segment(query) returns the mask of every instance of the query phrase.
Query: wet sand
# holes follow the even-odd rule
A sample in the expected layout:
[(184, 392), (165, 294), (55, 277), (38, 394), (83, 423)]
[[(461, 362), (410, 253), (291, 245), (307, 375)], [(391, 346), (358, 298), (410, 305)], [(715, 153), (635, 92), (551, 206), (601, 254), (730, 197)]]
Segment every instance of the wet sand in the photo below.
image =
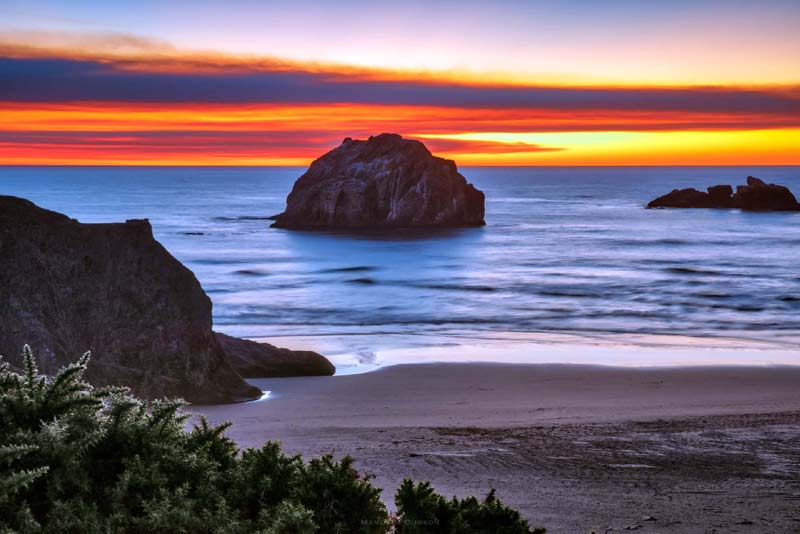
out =
[(267, 400), (237, 405), (192, 407), (215, 421), (228, 420), (235, 424), (228, 433), (242, 446), (258, 446), (266, 440), (280, 440), (289, 453), (353, 455), (360, 470), (376, 475), (375, 483), (384, 488), (384, 498), (391, 507), (395, 488), (406, 477), (429, 480), (445, 495), (484, 494), (493, 486), (502, 500), (518, 508), (527, 518), (553, 532), (800, 532), (800, 367), (699, 367), (647, 369), (570, 365), (428, 364), (396, 366), (365, 374), (348, 376), (255, 380), (254, 384), (271, 392)]

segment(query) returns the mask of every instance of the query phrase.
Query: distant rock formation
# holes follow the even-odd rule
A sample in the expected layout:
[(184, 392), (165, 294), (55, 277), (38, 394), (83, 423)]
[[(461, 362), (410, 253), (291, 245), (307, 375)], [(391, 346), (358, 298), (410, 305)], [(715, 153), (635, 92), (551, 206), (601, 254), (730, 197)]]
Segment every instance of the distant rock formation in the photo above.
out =
[(739, 207), (744, 210), (755, 211), (800, 211), (800, 206), (795, 197), (787, 187), (774, 184), (766, 184), (761, 180), (749, 175), (746, 186), (737, 186), (736, 191), (732, 198), (734, 206)]
[(212, 331), (212, 304), (192, 272), (173, 257), (154, 238), (148, 220), (131, 220), (124, 223), (102, 224), (82, 224), (61, 214), (43, 209), (24, 199), (0, 195), (0, 352), (12, 365), (21, 366), (20, 353), (24, 344), (30, 344), (37, 355), (42, 373), (53, 374), (61, 367), (76, 360), (86, 349), (94, 353), (86, 378), (96, 385), (125, 385), (138, 395), (150, 398), (166, 396), (184, 398), (193, 403), (216, 403), (240, 401), (259, 397), (261, 392), (244, 381), (231, 366), (217, 337)]
[(737, 186), (735, 194), (731, 185), (718, 185), (709, 187), (705, 193), (692, 188), (673, 191), (650, 202), (647, 208), (736, 208), (748, 211), (800, 211), (800, 205), (789, 189), (783, 186), (765, 183), (761, 180), (752, 176), (748, 176), (746, 185)]
[(274, 227), (300, 229), (324, 229), (453, 227), (484, 226), (484, 195), (457, 172), (456, 162), (433, 156), (420, 141), (403, 139), (400, 135), (384, 133), (364, 141), (346, 138), (341, 145), (314, 161), (306, 172), (296, 182), (288, 197), (286, 211), (274, 217)]
[(333, 364), (323, 356), (313, 351), (296, 351), (276, 347), (270, 344), (241, 339), (219, 333), (214, 333), (220, 343), (232, 368), (245, 378), (312, 376), (331, 376), (336, 372)]

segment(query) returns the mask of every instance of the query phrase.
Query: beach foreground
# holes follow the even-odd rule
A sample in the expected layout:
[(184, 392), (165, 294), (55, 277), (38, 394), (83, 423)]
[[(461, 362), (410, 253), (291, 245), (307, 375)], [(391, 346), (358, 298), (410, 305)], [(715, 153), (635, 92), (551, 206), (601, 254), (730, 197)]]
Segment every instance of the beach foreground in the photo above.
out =
[(395, 366), (362, 375), (254, 380), (250, 382), (271, 394), (266, 400), (235, 405), (191, 407), (215, 421), (233, 421), (229, 435), (242, 446), (259, 446), (266, 440), (280, 440), (288, 452), (315, 455), (326, 453), (355, 456), (359, 470), (372, 474), (388, 499), (405, 476), (428, 480), (444, 495), (482, 494), (495, 487), (499, 497), (551, 532), (602, 532), (639, 529), (643, 532), (799, 532), (800, 523), (800, 367), (697, 367), (646, 369), (568, 365), (428, 364)]

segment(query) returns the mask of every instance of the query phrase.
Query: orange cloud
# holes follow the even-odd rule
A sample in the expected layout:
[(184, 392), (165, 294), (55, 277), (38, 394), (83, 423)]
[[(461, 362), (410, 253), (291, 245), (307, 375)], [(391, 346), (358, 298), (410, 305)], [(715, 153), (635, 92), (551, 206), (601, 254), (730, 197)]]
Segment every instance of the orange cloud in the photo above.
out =
[(538, 108), (470, 108), (349, 103), (319, 104), (234, 104), (77, 102), (73, 103), (34, 103), (0, 102), (0, 131), (90, 131), (103, 132), (126, 131), (233, 131), (272, 132), (317, 129), (344, 135), (369, 133), (384, 129), (427, 134), (488, 131), (523, 132), (734, 130), (800, 127), (800, 116), (769, 113), (648, 111), (626, 110), (569, 110)]
[(662, 80), (632, 81), (564, 75), (546, 75), (542, 73), (524, 73), (512, 71), (492, 71), (461, 68), (415, 69), (371, 65), (356, 65), (343, 62), (303, 60), (264, 55), (179, 48), (167, 41), (118, 32), (82, 33), (55, 31), (0, 31), (0, 57), (22, 59), (56, 59), (97, 62), (121, 70), (180, 74), (203, 73), (231, 74), (249, 72), (290, 72), (315, 74), (330, 80), (343, 79), (384, 82), (413, 82), (430, 84), (465, 85), (475, 87), (541, 87), (652, 88), (725, 87), (737, 89), (751, 88), (761, 90), (766, 88), (795, 91), (800, 80), (777, 82), (760, 82), (756, 76), (751, 83), (715, 83), (707, 80), (693, 83), (669, 83)]
[(277, 165), (304, 165), (348, 136), (363, 137), (387, 130), (422, 139), (435, 153), (455, 159), (462, 164), (492, 165), (691, 164), (795, 164), (800, 153), (800, 127), (797, 118), (716, 113), (652, 113), (599, 110), (589, 113), (539, 109), (472, 109), (425, 106), (346, 104), (237, 105), (229, 104), (149, 104), (87, 102), (66, 104), (0, 103), (0, 164)]

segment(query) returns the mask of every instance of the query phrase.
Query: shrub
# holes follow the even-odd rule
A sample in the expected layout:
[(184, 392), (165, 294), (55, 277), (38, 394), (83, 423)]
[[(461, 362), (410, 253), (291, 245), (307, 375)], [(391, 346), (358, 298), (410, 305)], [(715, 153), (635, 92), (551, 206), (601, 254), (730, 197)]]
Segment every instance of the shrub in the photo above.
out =
[(436, 493), (428, 482), (415, 483), (411, 480), (405, 479), (398, 490), (395, 498), (398, 514), (396, 530), (398, 534), (511, 534), (542, 534), (546, 531), (541, 528), (531, 529), (527, 521), (523, 519), (517, 511), (504, 505), (496, 498), (494, 488), (481, 503), (474, 497), (469, 497), (462, 500), (454, 497), (450, 501)]
[[(404, 482), (397, 494), (398, 518), (393, 523), (380, 499), (380, 491), (354, 469), (348, 456), (337, 462), (329, 455), (306, 463), (298, 456), (286, 456), (277, 443), (269, 442), (259, 449), (240, 450), (224, 433), (230, 424), (211, 425), (203, 418), (188, 432), (185, 428), (189, 415), (183, 412), (183, 402), (165, 400), (145, 403), (129, 394), (125, 388), (94, 388), (82, 379), (89, 360), (89, 353), (51, 378), (39, 375), (30, 347), (23, 350), (24, 371), (16, 374), (0, 359), (0, 532), (41, 533), (161, 533), (366, 534), (434, 532), (496, 533), (528, 533), (527, 522), (492, 496), (480, 503), (475, 499), (445, 501), (425, 483)], [(431, 520), (437, 529), (418, 529), (422, 519)]]

